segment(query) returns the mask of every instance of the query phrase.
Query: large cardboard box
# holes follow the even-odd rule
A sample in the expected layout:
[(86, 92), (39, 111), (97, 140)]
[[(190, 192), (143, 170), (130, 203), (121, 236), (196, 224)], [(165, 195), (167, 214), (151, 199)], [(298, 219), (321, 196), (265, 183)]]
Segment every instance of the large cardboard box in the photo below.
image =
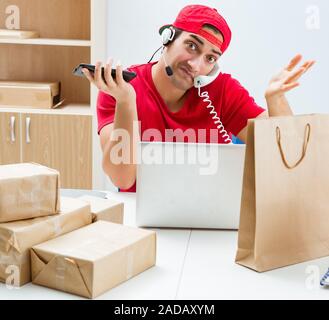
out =
[(75, 294), (90, 298), (94, 298), (154, 265), (156, 260), (156, 233), (152, 231), (124, 226), (105, 221), (99, 221), (60, 237), (35, 246), (31, 250), (31, 257), (32, 279), (33, 283)]
[(7, 107), (34, 108), (46, 108), (44, 109), (54, 108), (60, 105), (60, 93), (61, 89), (60, 82), (34, 82), (12, 81), (0, 81), (0, 105)]
[(91, 210), (93, 217), (93, 222), (102, 220), (120, 224), (123, 224), (124, 208), (124, 203), (117, 201), (113, 199), (103, 199), (98, 197), (85, 195), (78, 198), (85, 201), (91, 205)]
[(92, 220), (92, 216), (90, 212), (90, 205), (81, 200), (62, 197), (60, 213), (56, 215), (0, 224), (0, 281), (16, 286), (21, 286), (31, 281), (30, 262), (30, 248), (35, 245), (54, 238), (84, 226), (90, 224)]
[(59, 190), (60, 184), (59, 172), (55, 170), (38, 164), (30, 163), (19, 163), (21, 164), (0, 165), (0, 222), (6, 222), (56, 214), (58, 213), (60, 207)]

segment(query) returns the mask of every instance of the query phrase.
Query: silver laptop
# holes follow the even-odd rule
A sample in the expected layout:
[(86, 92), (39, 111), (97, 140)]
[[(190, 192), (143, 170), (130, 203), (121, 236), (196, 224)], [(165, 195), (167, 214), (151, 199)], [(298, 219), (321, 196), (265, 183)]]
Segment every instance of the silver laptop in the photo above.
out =
[(245, 145), (222, 144), (184, 143), (141, 142), (138, 155), (137, 180), (136, 225), (142, 227), (198, 228), (221, 229), (238, 229), (239, 223), (241, 197), (245, 151)]

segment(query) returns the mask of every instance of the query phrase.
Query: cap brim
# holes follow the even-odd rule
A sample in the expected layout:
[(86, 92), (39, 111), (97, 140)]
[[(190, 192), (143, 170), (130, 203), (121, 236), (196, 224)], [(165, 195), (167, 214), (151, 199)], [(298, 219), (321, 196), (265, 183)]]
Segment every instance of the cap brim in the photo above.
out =
[(168, 24), (166, 25), (162, 25), (164, 26), (160, 27), (159, 32), (160, 36), (162, 34), (163, 30), (167, 28), (172, 26), (172, 24)]

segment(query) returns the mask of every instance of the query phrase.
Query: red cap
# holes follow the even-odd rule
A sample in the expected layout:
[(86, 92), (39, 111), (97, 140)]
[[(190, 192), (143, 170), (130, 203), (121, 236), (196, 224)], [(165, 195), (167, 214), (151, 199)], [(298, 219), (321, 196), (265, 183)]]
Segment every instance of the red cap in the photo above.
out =
[[(172, 25), (164, 25), (159, 29), (160, 35), (164, 29), (168, 27), (173, 26), (182, 30), (196, 34), (201, 36), (219, 48), (221, 53), (224, 53), (228, 47), (230, 43), (232, 34), (230, 29), (227, 23), (224, 18), (220, 15), (216, 9), (201, 5), (188, 5), (181, 10), (178, 15), (175, 21)], [(212, 34), (201, 28), (206, 24), (210, 24), (219, 30), (223, 34), (224, 41), (222, 42), (218, 39)]]

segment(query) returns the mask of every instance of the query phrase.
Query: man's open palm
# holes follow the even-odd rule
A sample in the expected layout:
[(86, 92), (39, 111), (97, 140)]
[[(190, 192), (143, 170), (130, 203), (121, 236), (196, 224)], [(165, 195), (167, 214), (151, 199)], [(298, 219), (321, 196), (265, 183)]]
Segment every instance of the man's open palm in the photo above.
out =
[(305, 62), (301, 66), (296, 69), (297, 66), (302, 59), (302, 56), (299, 54), (294, 57), (286, 67), (271, 79), (268, 87), (265, 94), (267, 98), (279, 97), (283, 95), (287, 92), (296, 87), (299, 86), (298, 79), (305, 73), (315, 64), (315, 60), (310, 60)]

